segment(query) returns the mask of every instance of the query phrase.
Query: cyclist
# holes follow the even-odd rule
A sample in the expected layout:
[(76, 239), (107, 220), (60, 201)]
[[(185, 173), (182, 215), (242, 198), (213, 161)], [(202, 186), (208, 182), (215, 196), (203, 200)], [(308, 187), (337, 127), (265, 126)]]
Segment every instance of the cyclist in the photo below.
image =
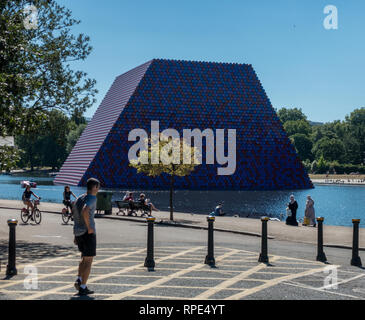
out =
[[(25, 205), (27, 205), (27, 210), (29, 214), (29, 208), (31, 208), (31, 214), (33, 213), (34, 207), (33, 202), (32, 204), (31, 197), (32, 195), (38, 199), (39, 201), (40, 199), (40, 197), (39, 197), (34, 193), (31, 190), (31, 186), (28, 184), (27, 184), (22, 196), (22, 200)], [(33, 220), (33, 216), (31, 219)]]
[(71, 204), (72, 204), (71, 200), (71, 196), (72, 196), (76, 199), (77, 198), (73, 192), (71, 191), (69, 186), (65, 186), (64, 188), (63, 197), (63, 203), (66, 207), (67, 209), (70, 208), (70, 212), (72, 212), (72, 209)]

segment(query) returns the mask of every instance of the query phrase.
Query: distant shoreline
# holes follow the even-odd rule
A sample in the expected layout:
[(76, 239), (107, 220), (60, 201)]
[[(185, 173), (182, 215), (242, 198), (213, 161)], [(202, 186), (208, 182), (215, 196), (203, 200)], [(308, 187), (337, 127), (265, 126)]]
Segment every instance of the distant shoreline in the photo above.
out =
[(324, 185), (341, 185), (360, 186), (365, 185), (365, 175), (324, 175), (326, 174), (316, 175), (311, 174), (309, 175), (313, 183)]
[(365, 186), (365, 182), (361, 182), (351, 181), (350, 182), (342, 180), (343, 181), (329, 181), (317, 179), (312, 179), (313, 184), (321, 185), (325, 186), (329, 186), (333, 185), (338, 186)]

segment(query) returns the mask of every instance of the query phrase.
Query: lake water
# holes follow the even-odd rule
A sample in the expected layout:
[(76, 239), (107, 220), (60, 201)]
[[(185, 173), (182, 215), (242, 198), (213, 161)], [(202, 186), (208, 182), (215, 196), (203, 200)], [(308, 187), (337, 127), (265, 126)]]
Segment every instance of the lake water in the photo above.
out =
[[(365, 186), (332, 186), (316, 185), (314, 189), (309, 190), (279, 191), (195, 191), (181, 190), (175, 191), (174, 198), (175, 211), (203, 214), (208, 215), (220, 201), (224, 201), (224, 211), (228, 215), (235, 215), (255, 217), (266, 215), (273, 217), (280, 217), (280, 213), (285, 214), (286, 204), (290, 195), (293, 193), (299, 205), (297, 219), (303, 218), (306, 197), (309, 193), (315, 201), (316, 216), (325, 216), (325, 223), (329, 225), (352, 226), (351, 219), (356, 218), (362, 219), (360, 226), (365, 228)], [(6, 175), (0, 175), (0, 199), (20, 200), (24, 190), (20, 186), (20, 181), (25, 180), (36, 181), (39, 186), (32, 190), (46, 202), (62, 203), (63, 186), (53, 186), (52, 178), (15, 177)], [(145, 194), (158, 209), (165, 211), (169, 211), (169, 191), (151, 191), (145, 190)], [(126, 190), (113, 190), (113, 200), (120, 199), (124, 194)], [(72, 191), (77, 195), (84, 193), (86, 188), (72, 187)], [(136, 191), (134, 196), (137, 197), (140, 191)]]

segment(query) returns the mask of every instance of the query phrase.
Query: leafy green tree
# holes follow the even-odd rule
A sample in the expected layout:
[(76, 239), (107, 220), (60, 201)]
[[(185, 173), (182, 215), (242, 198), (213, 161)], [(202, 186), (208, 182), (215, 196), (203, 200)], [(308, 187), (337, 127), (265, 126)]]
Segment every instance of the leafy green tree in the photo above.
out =
[(3, 171), (9, 172), (12, 168), (16, 167), (20, 160), (21, 154), (18, 149), (10, 146), (1, 146), (0, 149), (0, 172)]
[(293, 109), (285, 108), (281, 108), (281, 109), (277, 111), (278, 116), (281, 121), (283, 124), (287, 122), (288, 121), (307, 120), (307, 118), (305, 114), (303, 113), (301, 108), (291, 108)]
[(32, 172), (36, 166), (41, 166), (41, 155), (39, 151), (41, 147), (41, 137), (36, 134), (32, 133), (28, 133), (27, 135), (20, 135), (15, 137), (15, 143), (18, 148), (22, 151), (22, 155), (18, 162), (18, 166), (22, 168), (30, 168)]
[(310, 172), (314, 174), (317, 173), (318, 166), (317, 165), (317, 160), (314, 160), (311, 164), (311, 168)]
[(316, 167), (317, 173), (323, 174), (324, 173), (328, 171), (329, 167), (329, 166), (327, 162), (324, 158), (322, 154), (317, 162), (317, 166)]
[(359, 109), (355, 109), (349, 116), (346, 116), (346, 122), (348, 126), (348, 133), (352, 140), (352, 144), (358, 146), (357, 156), (354, 160), (353, 158), (354, 163), (359, 164), (365, 162), (365, 107)]
[(66, 149), (67, 153), (70, 153), (77, 142), (82, 133), (86, 127), (86, 124), (79, 124), (79, 125), (70, 131), (67, 136), (67, 145)]
[(284, 130), (287, 132), (288, 136), (291, 136), (295, 134), (302, 134), (308, 136), (309, 136), (312, 130), (310, 125), (308, 121), (303, 119), (301, 120), (290, 120), (284, 123)]
[(313, 146), (311, 141), (309, 137), (304, 134), (300, 133), (296, 133), (290, 137), (291, 140), (296, 149), (297, 152), (302, 161), (307, 160), (312, 160), (313, 156), (311, 151)]
[[(159, 176), (163, 174), (166, 174), (170, 176), (170, 220), (173, 221), (173, 194), (175, 177), (180, 177), (189, 175), (200, 163), (199, 156), (200, 154), (197, 149), (186, 144), (185, 139), (171, 139), (164, 141), (161, 138), (159, 144), (159, 149), (151, 147), (151, 141), (144, 141), (148, 146), (146, 149), (139, 152), (138, 159), (130, 160), (130, 166), (136, 168), (138, 173), (143, 173), (149, 176)], [(190, 148), (190, 164), (184, 164), (184, 155)], [(151, 159), (158, 157), (159, 163), (153, 165)], [(178, 152), (173, 153), (174, 148)], [(175, 156), (180, 152), (179, 157)], [(149, 160), (147, 161), (142, 161), (141, 159)]]
[(53, 170), (60, 167), (67, 157), (67, 136), (69, 132), (69, 128), (72, 123), (68, 117), (62, 112), (58, 110), (53, 110), (47, 113), (47, 119), (41, 124), (35, 132), (29, 133), (16, 137), (16, 145), (23, 150), (22, 160), (20, 163), (22, 167), (30, 167), (33, 171), (35, 166), (52, 167)]
[(326, 137), (321, 139), (320, 139), (314, 146), (312, 151), (315, 155), (317, 159), (321, 158), (322, 156), (325, 160), (329, 161), (333, 161), (337, 160), (337, 161), (341, 162), (345, 151), (345, 149), (344, 145), (342, 141), (338, 139), (330, 139)]
[(89, 43), (89, 37), (82, 34), (75, 35), (71, 32), (73, 27), (81, 22), (72, 17), (71, 11), (60, 5), (54, 0), (35, 0), (31, 1), (37, 10), (34, 28), (27, 27), (26, 22), (30, 14), (23, 11), (31, 3), (26, 0), (2, 0), (0, 4), (0, 136), (22, 134), (36, 131), (50, 110), (57, 109), (70, 114), (75, 110), (84, 111), (94, 103), (95, 89), (95, 80), (88, 78), (86, 73), (72, 68), (72, 62), (86, 59), (92, 49)]

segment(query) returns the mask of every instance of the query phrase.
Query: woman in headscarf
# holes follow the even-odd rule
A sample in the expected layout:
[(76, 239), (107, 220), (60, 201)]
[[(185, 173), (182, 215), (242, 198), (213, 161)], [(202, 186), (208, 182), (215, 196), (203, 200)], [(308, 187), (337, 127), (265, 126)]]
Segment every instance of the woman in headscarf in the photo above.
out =
[(305, 212), (305, 217), (308, 218), (313, 226), (314, 227), (316, 227), (315, 213), (314, 206), (314, 202), (310, 195), (308, 195), (307, 198)]
[(296, 215), (298, 207), (297, 201), (295, 200), (294, 195), (291, 195), (290, 198), (290, 202), (288, 203), (288, 207), (291, 213), (291, 216), (288, 216), (286, 220), (286, 224), (289, 225), (298, 226), (298, 221), (297, 223)]

